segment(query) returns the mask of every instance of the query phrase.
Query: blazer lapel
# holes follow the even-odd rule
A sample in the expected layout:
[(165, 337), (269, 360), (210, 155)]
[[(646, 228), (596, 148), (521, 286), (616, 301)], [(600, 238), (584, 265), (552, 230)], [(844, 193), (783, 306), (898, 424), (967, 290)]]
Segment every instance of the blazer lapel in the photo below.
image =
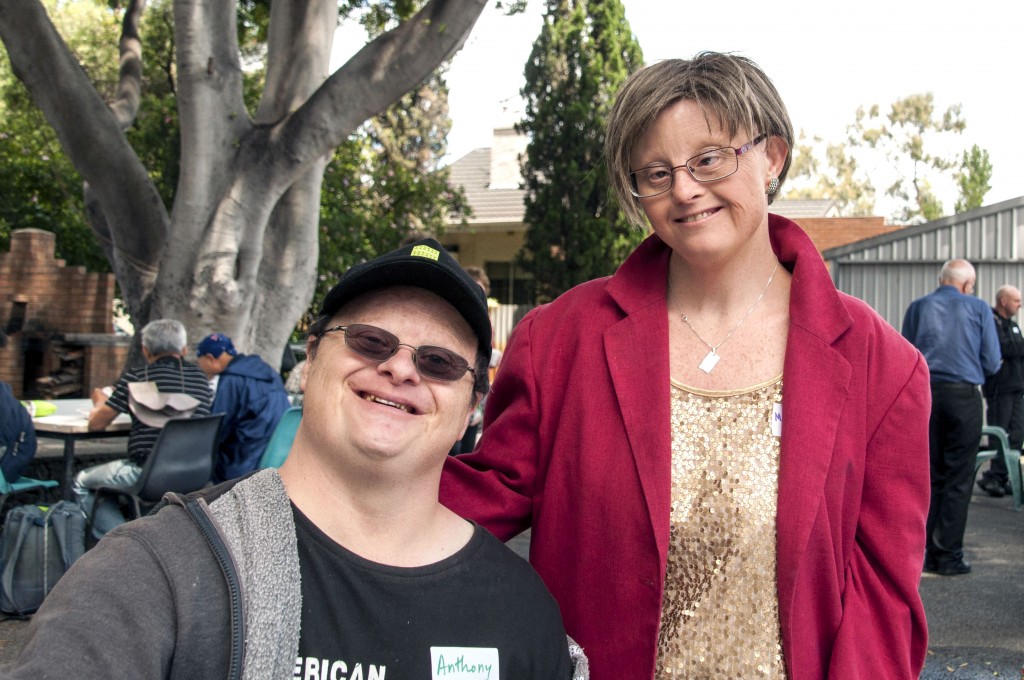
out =
[(781, 453), (778, 489), (777, 529), (777, 569), (779, 604), (783, 630), (790, 630), (795, 585), (824, 492), (824, 485), (831, 465), (840, 416), (844, 412), (852, 370), (848, 362), (832, 345), (853, 323), (814, 245), (797, 224), (770, 213), (769, 222), (773, 246), (781, 262), (792, 271), (790, 302), (790, 323), (784, 367)]
[(796, 326), (791, 326), (783, 377), (782, 439), (778, 487), (777, 526), (777, 561), (780, 616), (789, 618), (798, 574), (823, 495), (824, 486), (831, 463), (839, 421), (848, 392), (851, 369), (847, 361), (827, 343)]
[(668, 358), (667, 318), (663, 302), (631, 315), (606, 330), (604, 340), (610, 374), (646, 503), (662, 566), (667, 558), (670, 509), (670, 485), (665, 481), (671, 478), (670, 441), (670, 388)]
[(670, 250), (653, 234), (635, 250), (609, 281), (607, 292), (623, 311), (625, 317), (605, 329), (603, 339), (609, 373), (632, 453), (663, 570), (667, 557), (671, 494), (670, 425), (671, 417), (666, 289)]

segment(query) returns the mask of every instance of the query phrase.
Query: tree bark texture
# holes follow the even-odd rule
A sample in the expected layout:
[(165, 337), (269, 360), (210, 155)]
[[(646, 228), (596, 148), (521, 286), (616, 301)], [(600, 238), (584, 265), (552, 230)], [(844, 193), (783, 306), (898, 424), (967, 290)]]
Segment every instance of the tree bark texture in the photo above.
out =
[(271, 3), (266, 84), (254, 116), (249, 115), (243, 99), (243, 75), (237, 42), (235, 3), (200, 0), (174, 0), (177, 90), (181, 138), (180, 177), (170, 214), (123, 132), (134, 120), (139, 105), (144, 39), (138, 31), (144, 0), (129, 2), (122, 29), (120, 82), (115, 101), (104, 102), (51, 23), (39, 0), (4, 0), (0, 5), (0, 33), (14, 70), (57, 133), (62, 146), (86, 183), (86, 204), (91, 224), (107, 253), (136, 327), (165, 316), (185, 322), (192, 343), (210, 331), (230, 334), (240, 351), (260, 354), (273, 366), (279, 365), (285, 343), (312, 296), (316, 281), (321, 180), (332, 151), (361, 125), (415, 87), (461, 47), (488, 0), (429, 0), (415, 16), (369, 42), (333, 75), (328, 72), (337, 12), (335, 0), (293, 0)]

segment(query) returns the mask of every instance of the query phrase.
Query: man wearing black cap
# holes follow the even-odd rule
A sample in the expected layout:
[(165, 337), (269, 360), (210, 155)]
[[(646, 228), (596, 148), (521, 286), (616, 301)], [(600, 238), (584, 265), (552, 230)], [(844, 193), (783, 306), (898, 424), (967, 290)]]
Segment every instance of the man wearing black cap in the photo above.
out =
[(436, 241), (427, 239), (350, 269), (325, 299), (320, 318), (310, 330), (303, 376), (304, 412), (290, 452), (280, 470), (270, 468), (187, 497), (170, 496), (157, 513), (114, 529), (59, 582), (33, 620), (28, 642), (8, 677), (139, 677), (492, 678), (587, 678), (585, 657), (565, 636), (557, 605), (531, 567), (480, 527), (459, 518), (437, 501), (441, 468), (453, 443), (462, 436), (474, 405), (486, 392), (491, 330), (482, 291)]

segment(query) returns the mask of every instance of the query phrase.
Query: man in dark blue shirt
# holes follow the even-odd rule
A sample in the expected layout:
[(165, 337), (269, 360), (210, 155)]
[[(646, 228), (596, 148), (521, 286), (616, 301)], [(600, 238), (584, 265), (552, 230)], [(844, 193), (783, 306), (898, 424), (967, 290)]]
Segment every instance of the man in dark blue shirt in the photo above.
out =
[[(1011, 448), (1020, 449), (1024, 443), (1024, 337), (1019, 326), (1013, 319), (1021, 307), (1021, 293), (1014, 285), (1002, 285), (996, 293), (996, 304), (992, 309), (993, 319), (996, 325), (1002, 358), (1002, 366), (998, 372), (988, 378), (983, 388), (986, 404), (986, 424), (1004, 427)], [(991, 496), (1000, 497), (1011, 493), (1007, 467), (1000, 455), (991, 460), (989, 469), (978, 482), (978, 487)]]
[(980, 385), (999, 370), (1001, 356), (996, 329), (990, 307), (972, 294), (976, 278), (974, 267), (964, 259), (953, 259), (943, 265), (937, 290), (912, 302), (905, 315), (902, 334), (924, 354), (931, 374), (932, 403), (929, 434), (931, 481), (931, 499), (927, 523), (927, 538), (924, 568), (942, 575), (956, 575), (970, 573), (970, 564), (963, 560), (963, 539), (983, 421)]

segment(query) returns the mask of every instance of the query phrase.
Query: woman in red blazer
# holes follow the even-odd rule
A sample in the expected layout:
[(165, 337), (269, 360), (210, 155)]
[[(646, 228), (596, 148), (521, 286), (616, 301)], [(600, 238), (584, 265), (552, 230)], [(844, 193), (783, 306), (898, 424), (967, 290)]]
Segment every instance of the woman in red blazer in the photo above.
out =
[(816, 249), (796, 224), (767, 212), (791, 162), (792, 127), (774, 86), (753, 62), (737, 56), (703, 52), (692, 60), (668, 60), (636, 72), (624, 85), (610, 117), (606, 149), (611, 180), (625, 212), (654, 232), (611, 277), (586, 283), (528, 314), (515, 328), (487, 406), (484, 433), (476, 453), (448, 460), (442, 482), (442, 501), (506, 539), (531, 526), (531, 560), (561, 605), (568, 632), (586, 649), (594, 680), (683, 677), (918, 678), (925, 657), (926, 627), (918, 590), (929, 496), (928, 445), (929, 389), (927, 367), (918, 352), (865, 304), (837, 291)]

